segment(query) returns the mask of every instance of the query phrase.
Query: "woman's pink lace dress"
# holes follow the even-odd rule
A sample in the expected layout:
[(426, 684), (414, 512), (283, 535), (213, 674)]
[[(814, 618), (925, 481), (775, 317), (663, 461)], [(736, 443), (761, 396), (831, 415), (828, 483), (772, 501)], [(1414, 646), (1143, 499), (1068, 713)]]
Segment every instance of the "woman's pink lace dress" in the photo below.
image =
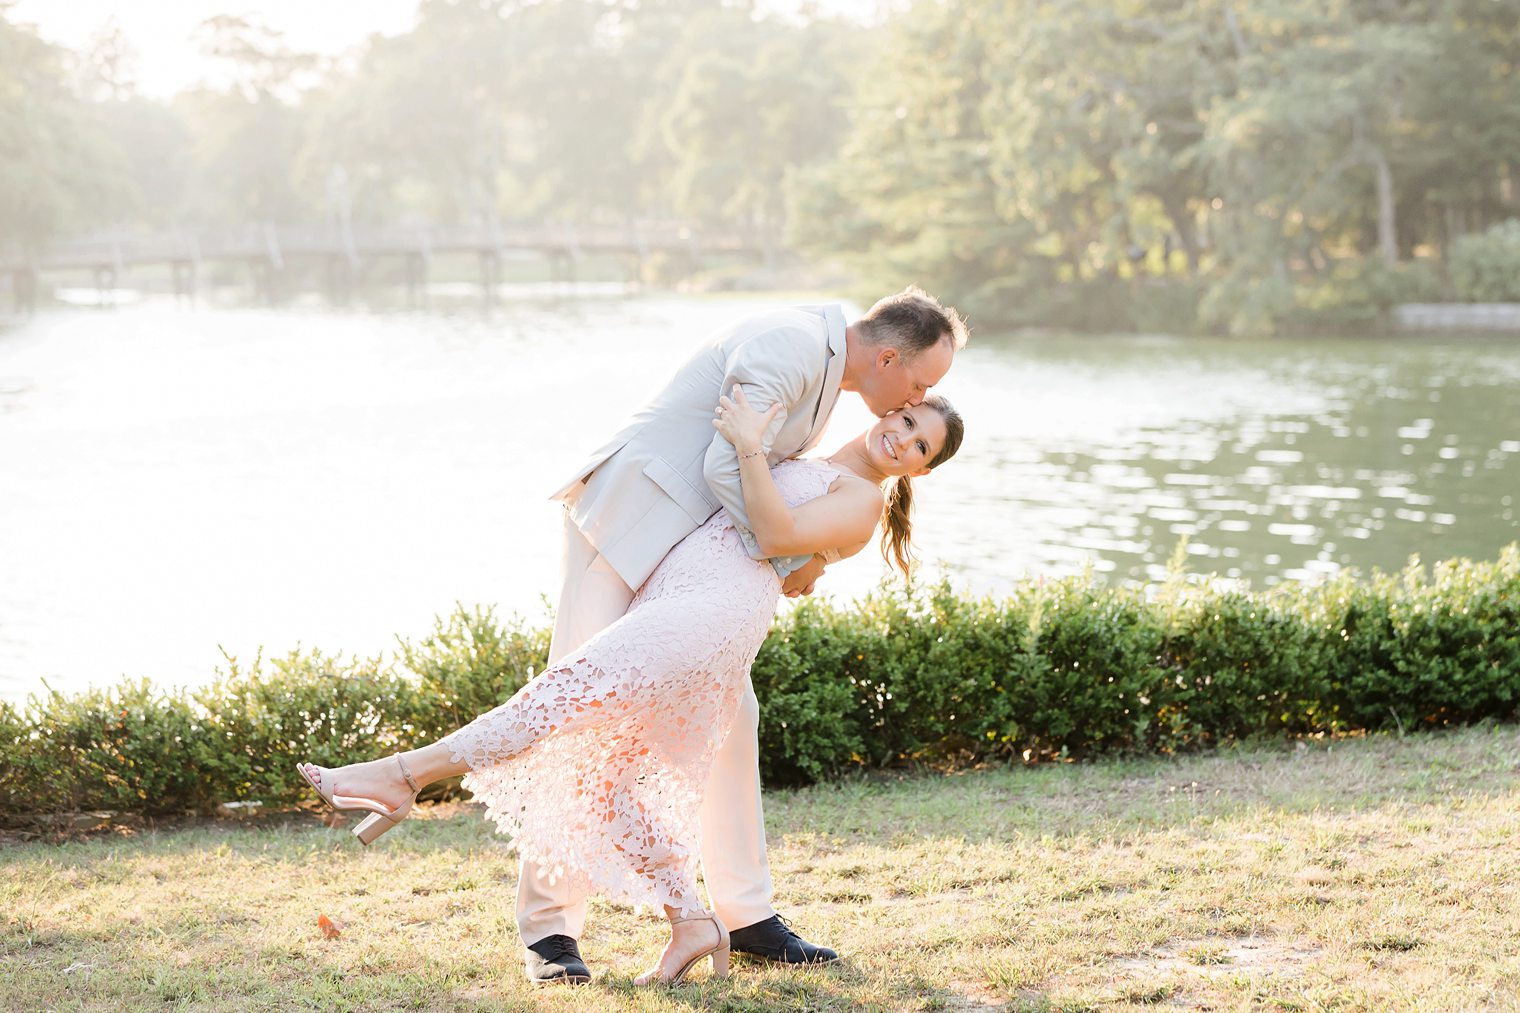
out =
[[(448, 736), (453, 758), (471, 767), (463, 783), (487, 808), (487, 816), (512, 838), (522, 858), (584, 887), (635, 903), (701, 909), (695, 881), (700, 847), (699, 809), (716, 748), (728, 731), (745, 690), (748, 673), (774, 615), (781, 584), (772, 566), (749, 557), (726, 511), (722, 510), (675, 546), (636, 594), (627, 613), (562, 663), (545, 670), (505, 703)], [(820, 460), (782, 462), (771, 472), (787, 504), (794, 506), (825, 493), (839, 473)]]

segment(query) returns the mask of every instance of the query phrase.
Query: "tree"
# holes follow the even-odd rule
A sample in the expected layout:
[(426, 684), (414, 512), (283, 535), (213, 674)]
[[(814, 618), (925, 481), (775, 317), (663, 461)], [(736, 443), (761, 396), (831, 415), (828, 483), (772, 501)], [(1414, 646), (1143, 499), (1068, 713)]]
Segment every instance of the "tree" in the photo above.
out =
[(836, 256), (859, 272), (864, 286), (874, 291), (892, 290), (912, 281), (938, 292), (974, 293), (970, 298), (957, 295), (958, 305), (985, 303), (988, 289), (1021, 282), (1032, 263), (1024, 255), (1035, 234), (1031, 221), (1003, 203), (1005, 191), (992, 172), (993, 154), (983, 115), (990, 84), (988, 50), (992, 16), (980, 5), (954, 3), (923, 5), (862, 42), (870, 56), (859, 62), (858, 84), (848, 99), (852, 122), (836, 159), (797, 174), (790, 193), (790, 237), (813, 253)]
[[(1394, 299), (1398, 284), (1364, 284), (1375, 270), (1395, 279), (1407, 260), (1482, 224), (1513, 215), (1520, 200), (1520, 7), (1481, 0), (1288, 0), (1171, 2), (1167, 0), (925, 0), (888, 25), (880, 52), (859, 74), (851, 131), (838, 160), (801, 180), (793, 198), (799, 209), (835, 205), (828, 229), (795, 235), (814, 253), (847, 257), (867, 273), (894, 274), (911, 262), (919, 276), (957, 278), (959, 289), (1000, 319), (1075, 320), (1070, 312), (1108, 305), (1108, 321), (1134, 323), (1153, 294), (1204, 287), (1198, 318), (1205, 326), (1240, 333), (1270, 332), (1331, 286), (1348, 283), (1366, 299)], [(949, 222), (976, 222), (960, 243), (945, 242)]]
[(8, 5), (0, 5), (0, 134), (0, 242), (8, 242), (26, 256), (36, 255), (47, 243), (62, 234), (99, 224), (105, 219), (101, 209), (122, 203), (131, 183), (120, 169), (121, 155), (95, 128), (87, 105), (77, 91), (70, 54), (40, 39), (33, 31), (10, 20)]
[(671, 191), (676, 211), (719, 225), (741, 228), (759, 237), (768, 261), (775, 260), (786, 224), (785, 184), (787, 176), (829, 156), (837, 147), (846, 123), (840, 97), (847, 85), (833, 57), (843, 46), (826, 23), (803, 28), (752, 18), (741, 11), (719, 10), (692, 21), (674, 55), (681, 72), (670, 94), (661, 126), (664, 142), (675, 160)]
[(280, 34), (243, 18), (220, 16), (206, 20), (199, 31), (205, 53), (226, 63), (234, 84), (224, 89), (204, 87), (177, 97), (174, 106), (194, 139), (191, 154), (194, 166), (187, 203), (199, 221), (238, 226), (254, 221), (274, 222), (298, 220), (319, 202), (314, 194), (299, 187), (295, 170), (308, 128), (306, 114), (300, 103), (302, 85), (316, 70), (316, 60), (287, 48)]

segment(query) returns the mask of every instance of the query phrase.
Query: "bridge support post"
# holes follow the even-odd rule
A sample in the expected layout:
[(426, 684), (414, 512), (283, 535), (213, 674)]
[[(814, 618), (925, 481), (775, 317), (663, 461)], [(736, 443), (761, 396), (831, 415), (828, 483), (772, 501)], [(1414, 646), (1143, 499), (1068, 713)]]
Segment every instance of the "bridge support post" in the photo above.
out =
[(483, 302), (483, 306), (488, 309), (495, 305), (500, 274), (500, 258), (494, 250), (485, 250), (480, 253), (480, 266)]
[(687, 278), (695, 276), (701, 268), (699, 249), (695, 236), (683, 228), (684, 237), (686, 241), (687, 267)]
[(173, 289), (177, 305), (182, 301), (188, 301), (192, 308), (195, 304), (196, 294), (196, 274), (195, 265), (189, 261), (183, 260), (174, 260), (171, 265)]
[(354, 282), (352, 260), (344, 254), (333, 254), (328, 256), (326, 265), (327, 294), (330, 305), (345, 306), (351, 304)]
[(114, 266), (103, 264), (95, 267), (93, 273), (94, 282), (97, 292), (97, 304), (101, 307), (114, 304), (114, 293), (117, 277), (117, 272)]
[(256, 298), (267, 306), (273, 306), (275, 302), (275, 293), (274, 270), (273, 265), (265, 258), (255, 258), (248, 261), (252, 273)]
[(633, 284), (641, 290), (652, 278), (652, 273), (650, 267), (650, 252), (648, 243), (642, 223), (635, 219), (632, 223), (634, 239)]
[(577, 279), (577, 269), (581, 254), (578, 232), (572, 221), (566, 221), (565, 226), (565, 245), (564, 250), (566, 279), (573, 293)]
[(622, 272), (625, 288), (634, 289), (642, 287), (642, 282), (645, 275), (645, 258), (636, 250), (619, 257), (619, 262), (622, 268)]
[(408, 309), (423, 309), (428, 305), (427, 284), (428, 271), (426, 259), (421, 252), (410, 252), (405, 257), (405, 269)]
[(29, 316), (35, 313), (37, 297), (37, 271), (31, 267), (22, 267), (14, 270), (11, 275), (13, 302), (15, 312)]

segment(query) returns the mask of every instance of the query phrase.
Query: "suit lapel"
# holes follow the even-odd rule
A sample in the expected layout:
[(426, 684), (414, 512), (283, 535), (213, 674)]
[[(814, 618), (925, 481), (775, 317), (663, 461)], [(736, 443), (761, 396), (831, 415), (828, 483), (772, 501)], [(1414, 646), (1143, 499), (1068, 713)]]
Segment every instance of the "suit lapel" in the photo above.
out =
[(805, 453), (813, 448), (821, 439), (838, 398), (846, 357), (846, 325), (841, 308), (834, 303), (823, 307), (829, 342), (829, 359), (811, 429), (799, 453)]

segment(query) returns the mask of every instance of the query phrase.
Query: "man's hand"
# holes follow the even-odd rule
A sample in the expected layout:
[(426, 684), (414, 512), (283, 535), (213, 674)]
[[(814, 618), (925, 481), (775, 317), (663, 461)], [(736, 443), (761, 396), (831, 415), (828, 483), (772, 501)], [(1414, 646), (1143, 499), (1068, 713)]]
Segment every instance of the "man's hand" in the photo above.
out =
[(782, 584), (782, 591), (789, 599), (812, 594), (817, 579), (823, 574), (825, 563), (821, 556), (814, 554), (812, 558), (800, 568), (787, 576)]

